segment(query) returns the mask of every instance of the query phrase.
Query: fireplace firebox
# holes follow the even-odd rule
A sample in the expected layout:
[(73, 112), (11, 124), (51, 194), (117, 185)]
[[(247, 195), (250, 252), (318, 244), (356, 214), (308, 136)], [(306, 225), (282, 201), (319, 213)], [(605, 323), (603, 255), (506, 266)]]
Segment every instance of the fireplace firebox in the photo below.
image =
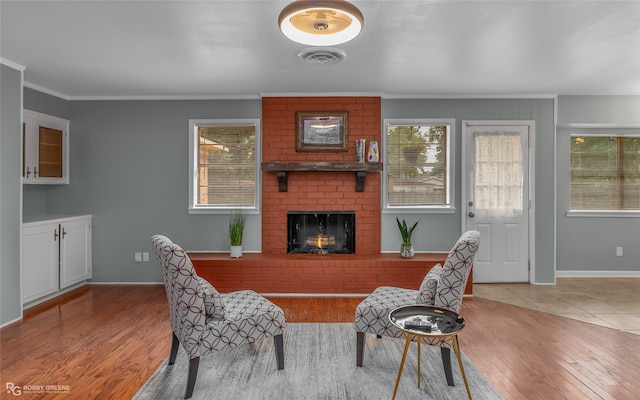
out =
[(298, 253), (317, 254), (355, 254), (355, 211), (288, 211), (288, 254)]

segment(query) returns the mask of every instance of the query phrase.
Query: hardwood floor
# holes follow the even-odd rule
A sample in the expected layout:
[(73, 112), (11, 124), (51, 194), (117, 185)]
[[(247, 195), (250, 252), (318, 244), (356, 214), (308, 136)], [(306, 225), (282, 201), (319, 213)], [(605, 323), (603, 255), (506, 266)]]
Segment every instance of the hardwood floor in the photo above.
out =
[[(164, 288), (159, 285), (89, 285), (26, 312), (23, 320), (1, 329), (1, 399), (16, 398), (5, 390), (7, 382), (16, 385), (62, 385), (62, 393), (48, 395), (33, 393), (21, 397), (32, 399), (130, 399), (169, 354), (170, 333)], [(464, 299), (462, 312), (469, 324), (459, 336), (462, 350), (506, 399), (637, 399), (640, 392), (640, 336), (612, 329), (496, 301), (476, 297)], [(284, 309), (287, 322), (352, 322), (354, 311), (361, 298), (313, 297), (309, 298), (271, 297), (272, 301)]]

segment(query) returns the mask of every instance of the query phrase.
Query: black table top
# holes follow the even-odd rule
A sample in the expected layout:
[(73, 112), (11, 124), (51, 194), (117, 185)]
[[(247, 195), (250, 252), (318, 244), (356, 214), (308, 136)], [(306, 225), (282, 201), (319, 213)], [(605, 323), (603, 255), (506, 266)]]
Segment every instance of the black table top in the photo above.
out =
[(397, 327), (413, 334), (428, 336), (435, 336), (454, 335), (465, 327), (466, 321), (458, 314), (452, 311), (442, 308), (426, 305), (417, 304), (398, 307), (389, 313), (389, 320)]

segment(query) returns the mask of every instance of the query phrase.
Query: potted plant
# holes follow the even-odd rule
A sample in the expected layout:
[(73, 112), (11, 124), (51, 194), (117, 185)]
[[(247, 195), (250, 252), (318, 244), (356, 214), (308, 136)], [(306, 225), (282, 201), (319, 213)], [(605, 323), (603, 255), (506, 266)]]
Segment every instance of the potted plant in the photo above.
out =
[(411, 240), (412, 234), (419, 222), (419, 221), (416, 222), (409, 228), (405, 220), (403, 218), (402, 222), (396, 217), (397, 224), (401, 234), (402, 238), (402, 242), (400, 251), (401, 257), (406, 258), (412, 258), (414, 255), (414, 251)]
[(404, 159), (409, 162), (417, 162), (419, 155), (424, 151), (425, 145), (424, 143), (419, 143), (412, 140), (405, 144), (402, 149)]
[(230, 220), (229, 226), (230, 246), (230, 256), (234, 258), (242, 257), (242, 251), (243, 233), (246, 217), (246, 215), (241, 210), (237, 210), (232, 213)]

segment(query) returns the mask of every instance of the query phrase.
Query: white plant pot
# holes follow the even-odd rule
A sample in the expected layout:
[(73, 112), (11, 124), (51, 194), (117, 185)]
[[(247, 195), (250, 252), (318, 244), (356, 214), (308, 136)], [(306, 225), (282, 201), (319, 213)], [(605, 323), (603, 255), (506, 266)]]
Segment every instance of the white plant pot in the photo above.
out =
[(241, 258), (243, 253), (243, 250), (242, 245), (238, 245), (240, 246), (230, 246), (230, 257), (235, 258)]
[(400, 254), (402, 258), (413, 258), (414, 256), (414, 250), (412, 246), (413, 245), (401, 245)]

